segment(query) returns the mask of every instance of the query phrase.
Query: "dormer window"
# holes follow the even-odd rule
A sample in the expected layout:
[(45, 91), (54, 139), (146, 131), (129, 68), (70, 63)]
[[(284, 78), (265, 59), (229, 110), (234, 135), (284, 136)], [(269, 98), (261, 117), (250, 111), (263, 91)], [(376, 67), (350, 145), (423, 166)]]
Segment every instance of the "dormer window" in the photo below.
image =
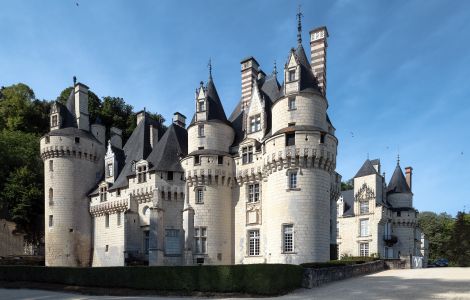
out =
[(167, 180), (171, 180), (169, 181), (173, 180), (174, 175), (172, 171), (168, 171), (167, 176)]
[(242, 147), (242, 164), (252, 163), (253, 161), (253, 146)]
[(138, 184), (139, 183), (147, 182), (146, 181), (146, 177), (147, 167), (145, 166), (139, 166), (137, 169)]
[(52, 115), (51, 120), (51, 127), (57, 127), (58, 125), (58, 116), (56, 115)]
[(289, 83), (291, 81), (295, 81), (296, 79), (296, 71), (294, 70), (289, 70), (288, 73), (288, 79)]
[(204, 125), (198, 125), (198, 137), (204, 137)]
[(100, 196), (100, 202), (104, 202), (107, 201), (107, 187), (105, 186), (101, 187), (100, 188), (99, 194)]
[(106, 171), (107, 177), (111, 177), (114, 176), (113, 171), (113, 165), (112, 163), (108, 163), (106, 167)]
[(250, 131), (251, 133), (256, 132), (261, 130), (261, 118), (259, 113), (258, 115), (257, 115), (250, 117)]
[(198, 104), (198, 112), (202, 112), (205, 111), (205, 101), (203, 100), (201, 101), (199, 101)]

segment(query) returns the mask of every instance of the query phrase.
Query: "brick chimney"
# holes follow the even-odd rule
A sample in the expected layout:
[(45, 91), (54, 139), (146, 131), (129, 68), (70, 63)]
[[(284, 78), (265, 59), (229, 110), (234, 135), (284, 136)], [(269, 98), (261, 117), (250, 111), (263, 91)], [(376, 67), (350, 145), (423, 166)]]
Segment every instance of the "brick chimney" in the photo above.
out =
[(258, 79), (259, 65), (257, 61), (253, 57), (249, 57), (242, 60), (241, 63), (241, 74), (242, 96), (242, 109), (246, 109), (249, 105), (251, 99), (253, 88), (253, 81)]
[(412, 172), (413, 168), (410, 166), (408, 167), (406, 167), (405, 170), (406, 177), (406, 181), (411, 191), (412, 189)]
[(326, 79), (326, 58), (327, 54), (326, 49), (328, 46), (327, 42), (328, 34), (327, 28), (324, 26), (317, 28), (310, 31), (310, 39), (311, 61), (311, 66), (313, 73), (317, 79), (318, 85), (322, 91), (323, 95), (326, 95), (326, 88), (327, 84)]

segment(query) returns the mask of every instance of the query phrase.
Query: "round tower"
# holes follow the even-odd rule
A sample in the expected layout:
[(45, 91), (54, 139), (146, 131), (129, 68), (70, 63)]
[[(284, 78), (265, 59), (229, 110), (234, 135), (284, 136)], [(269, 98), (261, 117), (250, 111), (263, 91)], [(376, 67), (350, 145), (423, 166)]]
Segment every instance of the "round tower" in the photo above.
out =
[(232, 229), (232, 186), (234, 179), (234, 163), (232, 158), (229, 154), (229, 148), (233, 142), (235, 133), (227, 120), (221, 103), (211, 77), (206, 88), (202, 84), (196, 92), (196, 112), (192, 122), (188, 128), (188, 156), (181, 161), (184, 169), (188, 188), (188, 199), (189, 205), (194, 211), (193, 233), (194, 237), (192, 246), (193, 264), (233, 264)]
[[(45, 193), (45, 256), (46, 266), (87, 266), (91, 265), (92, 240), (92, 225), (89, 210), (89, 200), (88, 195), (102, 175), (105, 146), (97, 139), (104, 139), (104, 137), (94, 135), (87, 130), (88, 118), (87, 104), (88, 100), (88, 88), (78, 82), (74, 88), (65, 106), (55, 102), (51, 115), (51, 131), (40, 139), (40, 153), (44, 163)], [(99, 134), (104, 134), (100, 129)]]

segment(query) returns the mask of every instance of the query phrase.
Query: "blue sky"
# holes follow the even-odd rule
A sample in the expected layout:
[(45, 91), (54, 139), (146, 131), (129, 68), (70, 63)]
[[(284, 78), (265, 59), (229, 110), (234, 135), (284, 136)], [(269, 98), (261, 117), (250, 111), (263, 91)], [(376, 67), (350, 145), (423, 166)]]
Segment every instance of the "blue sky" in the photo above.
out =
[(173, 112), (179, 111), (191, 118), (193, 112), (194, 91), (200, 81), (208, 78), (207, 61), (212, 58), (214, 79), (228, 116), (241, 96), (240, 59), (253, 55), (266, 73), (271, 73), (274, 60), (282, 67), (292, 46), (296, 45), (296, 13), (298, 3), (302, 4), (304, 48), (308, 49), (308, 30), (325, 24), (330, 32), (327, 67), (329, 114), (336, 128), (339, 141), (337, 171), (346, 179), (352, 178), (366, 158), (380, 158), (388, 181), (396, 164), (396, 155), (400, 153), (402, 167), (410, 165), (414, 168), (413, 188), (415, 206), (421, 211), (429, 210), (454, 214), (465, 207), (470, 210), (469, 186), (470, 182), (470, 136), (468, 123), (470, 119), (470, 1), (417, 1), (271, 1), (116, 1), (69, 0), (29, 1), (1, 1), (0, 20), (0, 86), (22, 82), (28, 84), (40, 99), (55, 99), (62, 89), (70, 85), (74, 75), (100, 96), (120, 96), (138, 110), (143, 108), (160, 113), (170, 120)]

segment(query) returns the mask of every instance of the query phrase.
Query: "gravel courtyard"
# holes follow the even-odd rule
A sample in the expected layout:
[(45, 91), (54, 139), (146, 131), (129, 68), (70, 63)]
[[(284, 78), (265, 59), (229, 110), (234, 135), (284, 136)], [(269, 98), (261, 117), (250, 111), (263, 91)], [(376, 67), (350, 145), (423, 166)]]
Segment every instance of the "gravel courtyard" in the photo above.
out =
[[(390, 270), (366, 276), (331, 283), (311, 290), (303, 289), (297, 290), (285, 296), (273, 298), (260, 298), (264, 299), (285, 299), (289, 300), (304, 299), (401, 299), (470, 299), (470, 268), (434, 268), (430, 269), (396, 270)], [(146, 297), (88, 296), (58, 292), (23, 289), (0, 289), (0, 299), (17, 299), (28, 300), (39, 299), (43, 300), (62, 299), (70, 300), (74, 299), (132, 299), (136, 300), (141, 299), (189, 299), (187, 298)], [(212, 299), (228, 299), (226, 298), (208, 298)]]

